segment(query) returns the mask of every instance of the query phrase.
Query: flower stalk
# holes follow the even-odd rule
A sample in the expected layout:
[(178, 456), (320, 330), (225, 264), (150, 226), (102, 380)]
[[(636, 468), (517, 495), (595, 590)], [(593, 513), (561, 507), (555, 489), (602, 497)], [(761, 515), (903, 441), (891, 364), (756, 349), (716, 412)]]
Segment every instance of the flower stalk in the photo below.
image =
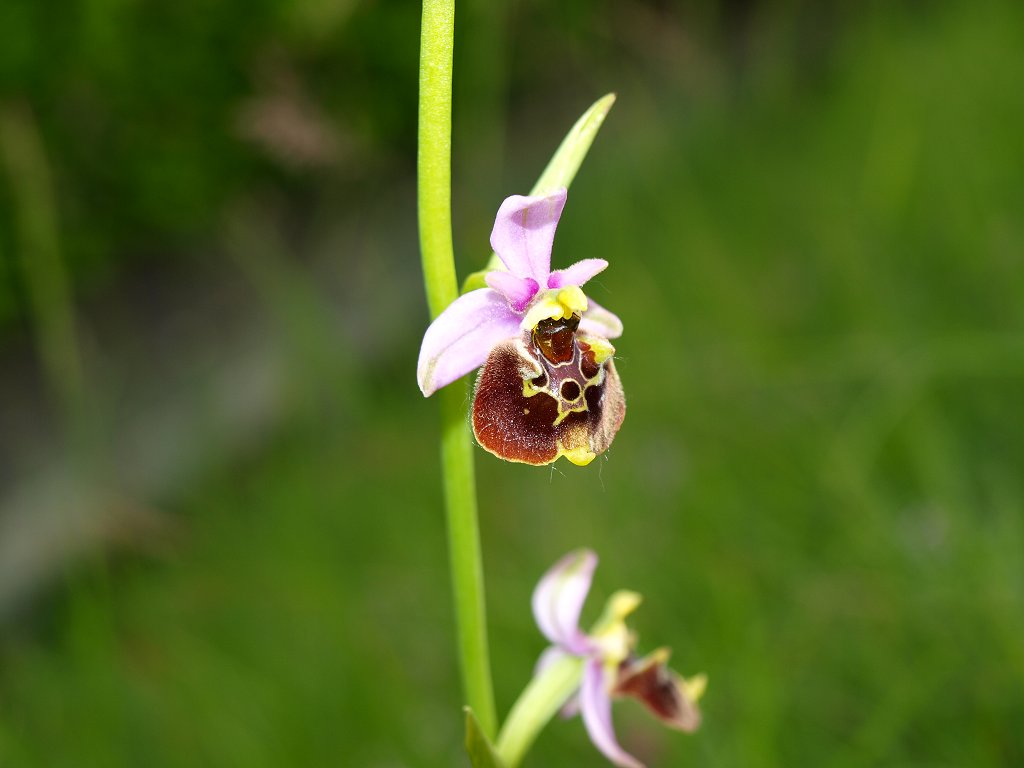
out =
[(583, 674), (584, 662), (580, 659), (567, 656), (557, 661), (531, 680), (511, 709), (498, 736), (495, 747), (506, 768), (517, 768), (537, 737), (547, 724), (579, 688)]
[[(454, 260), (451, 215), (451, 126), (454, 29), (454, 0), (423, 0), (419, 84), (417, 180), (419, 233), (426, 295), (431, 317), (435, 318), (459, 295)], [(466, 415), (467, 391), (463, 385), (447, 387), (440, 395), (442, 424), (441, 457), (449, 543), (449, 552), (461, 668), (465, 700), (475, 714), (484, 733), (492, 739), (497, 728), (486, 629), (484, 587), (478, 523), (473, 456)]]

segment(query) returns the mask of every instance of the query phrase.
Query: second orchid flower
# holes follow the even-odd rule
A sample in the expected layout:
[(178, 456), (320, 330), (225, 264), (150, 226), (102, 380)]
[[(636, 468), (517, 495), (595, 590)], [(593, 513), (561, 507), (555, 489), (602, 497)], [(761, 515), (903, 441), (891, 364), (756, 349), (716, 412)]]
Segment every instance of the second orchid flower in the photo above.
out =
[(643, 657), (635, 655), (636, 635), (625, 625), (625, 618), (638, 607), (642, 598), (635, 592), (621, 590), (611, 595), (603, 614), (588, 634), (579, 627), (579, 620), (597, 563), (597, 557), (591, 550), (580, 550), (566, 555), (546, 573), (533, 593), (532, 608), (539, 629), (552, 644), (540, 657), (535, 675), (540, 675), (563, 659), (573, 657), (583, 661), (582, 677), (578, 691), (563, 708), (563, 715), (580, 713), (589, 736), (597, 748), (619, 768), (643, 768), (643, 764), (621, 747), (614, 734), (611, 716), (613, 698), (630, 697), (639, 700), (663, 723), (673, 729), (692, 732), (700, 725), (700, 714), (697, 704), (707, 684), (703, 674), (686, 679), (668, 668), (669, 649), (661, 648)]

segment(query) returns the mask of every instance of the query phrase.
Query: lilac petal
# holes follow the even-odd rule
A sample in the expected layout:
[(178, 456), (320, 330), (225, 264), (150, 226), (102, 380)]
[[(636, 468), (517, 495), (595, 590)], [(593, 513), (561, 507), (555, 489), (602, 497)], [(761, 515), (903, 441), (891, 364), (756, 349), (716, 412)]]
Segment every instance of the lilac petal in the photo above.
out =
[(515, 312), (522, 312), (530, 301), (539, 292), (539, 284), (532, 278), (523, 278), (502, 270), (495, 270), (485, 274), (485, 280), (488, 286), (502, 294)]
[(623, 768), (644, 768), (643, 764), (627, 753), (618, 743), (614, 733), (611, 716), (611, 696), (605, 683), (603, 666), (600, 659), (592, 659), (585, 666), (581, 688), (581, 708), (583, 721), (592, 742), (612, 763)]
[(579, 327), (579, 332), (586, 335), (594, 335), (608, 339), (617, 338), (622, 335), (623, 327), (621, 320), (613, 313), (607, 310), (588, 297), (588, 309), (583, 313)]
[(554, 235), (566, 198), (565, 188), (544, 196), (511, 196), (504, 201), (498, 211), (490, 240), (492, 247), (508, 270), (516, 276), (533, 278), (540, 285), (546, 285), (550, 270), (550, 259)]
[(460, 296), (436, 318), (427, 330), (422, 341), (417, 370), (418, 383), (425, 397), (483, 364), (494, 345), (519, 333), (520, 317), (511, 310), (502, 295), (490, 289), (479, 289)]
[(547, 287), (553, 289), (569, 286), (581, 286), (597, 274), (607, 268), (608, 262), (603, 259), (585, 259), (575, 263), (564, 269), (551, 272), (547, 281)]
[(591, 551), (583, 549), (570, 553), (557, 562), (542, 578), (532, 596), (532, 607), (535, 619), (542, 633), (552, 642), (575, 655), (584, 655), (589, 652), (590, 646), (586, 636), (579, 628), (579, 618), (583, 604), (590, 589), (593, 573), (597, 564), (597, 555)]

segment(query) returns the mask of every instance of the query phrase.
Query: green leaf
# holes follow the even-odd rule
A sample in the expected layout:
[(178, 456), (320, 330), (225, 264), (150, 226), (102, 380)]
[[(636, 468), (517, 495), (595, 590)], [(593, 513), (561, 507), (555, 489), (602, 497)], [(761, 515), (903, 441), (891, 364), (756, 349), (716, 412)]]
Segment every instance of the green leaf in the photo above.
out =
[[(541, 195), (563, 187), (568, 188), (572, 182), (606, 116), (616, 100), (615, 93), (609, 93), (594, 103), (577, 121), (567, 134), (530, 192), (530, 195)], [(504, 268), (496, 254), (492, 253), (487, 265), (483, 270), (470, 274), (463, 283), (462, 294), (485, 286), (484, 275), (491, 270)]]
[(482, 730), (473, 712), (469, 707), (465, 707), (466, 719), (466, 735), (465, 746), (473, 768), (505, 768), (504, 764), (495, 752), (492, 745)]
[(616, 100), (615, 93), (609, 93), (593, 104), (579, 119), (566, 136), (531, 191), (531, 195), (544, 194), (570, 185), (573, 180), (606, 116)]

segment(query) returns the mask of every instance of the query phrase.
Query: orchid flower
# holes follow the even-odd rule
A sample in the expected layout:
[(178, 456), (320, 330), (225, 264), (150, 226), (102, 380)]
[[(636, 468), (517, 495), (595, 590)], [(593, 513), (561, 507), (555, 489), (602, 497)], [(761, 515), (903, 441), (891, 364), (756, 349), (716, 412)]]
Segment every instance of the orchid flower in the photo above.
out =
[(703, 674), (687, 680), (666, 668), (670, 652), (663, 647), (641, 659), (634, 655), (636, 638), (623, 621), (642, 601), (636, 592), (618, 591), (610, 598), (604, 614), (589, 635), (579, 628), (579, 618), (597, 563), (597, 556), (590, 550), (580, 550), (565, 556), (545, 574), (533, 593), (532, 602), (533, 613), (541, 632), (554, 644), (543, 652), (537, 664), (536, 676), (568, 656), (580, 658), (585, 662), (579, 689), (563, 708), (563, 715), (570, 716), (579, 711), (593, 744), (613, 763), (623, 768), (643, 768), (642, 764), (619, 745), (613, 730), (611, 716), (612, 698), (627, 696), (637, 698), (667, 726), (690, 733), (700, 725), (700, 714), (696, 704), (707, 683)]
[(472, 418), (474, 433), (481, 446), (503, 459), (536, 465), (549, 464), (564, 454), (571, 462), (584, 466), (609, 446), (625, 415), (624, 394), (612, 360), (614, 349), (608, 340), (623, 333), (620, 319), (587, 298), (580, 287), (608, 266), (604, 259), (586, 258), (562, 270), (549, 270), (554, 235), (567, 197), (565, 188), (543, 196), (513, 196), (506, 199), (498, 211), (490, 241), (505, 269), (492, 270), (484, 276), (488, 287), (471, 291), (454, 300), (432, 323), (423, 337), (417, 369), (418, 383), (425, 397), (484, 364), (475, 388)]

